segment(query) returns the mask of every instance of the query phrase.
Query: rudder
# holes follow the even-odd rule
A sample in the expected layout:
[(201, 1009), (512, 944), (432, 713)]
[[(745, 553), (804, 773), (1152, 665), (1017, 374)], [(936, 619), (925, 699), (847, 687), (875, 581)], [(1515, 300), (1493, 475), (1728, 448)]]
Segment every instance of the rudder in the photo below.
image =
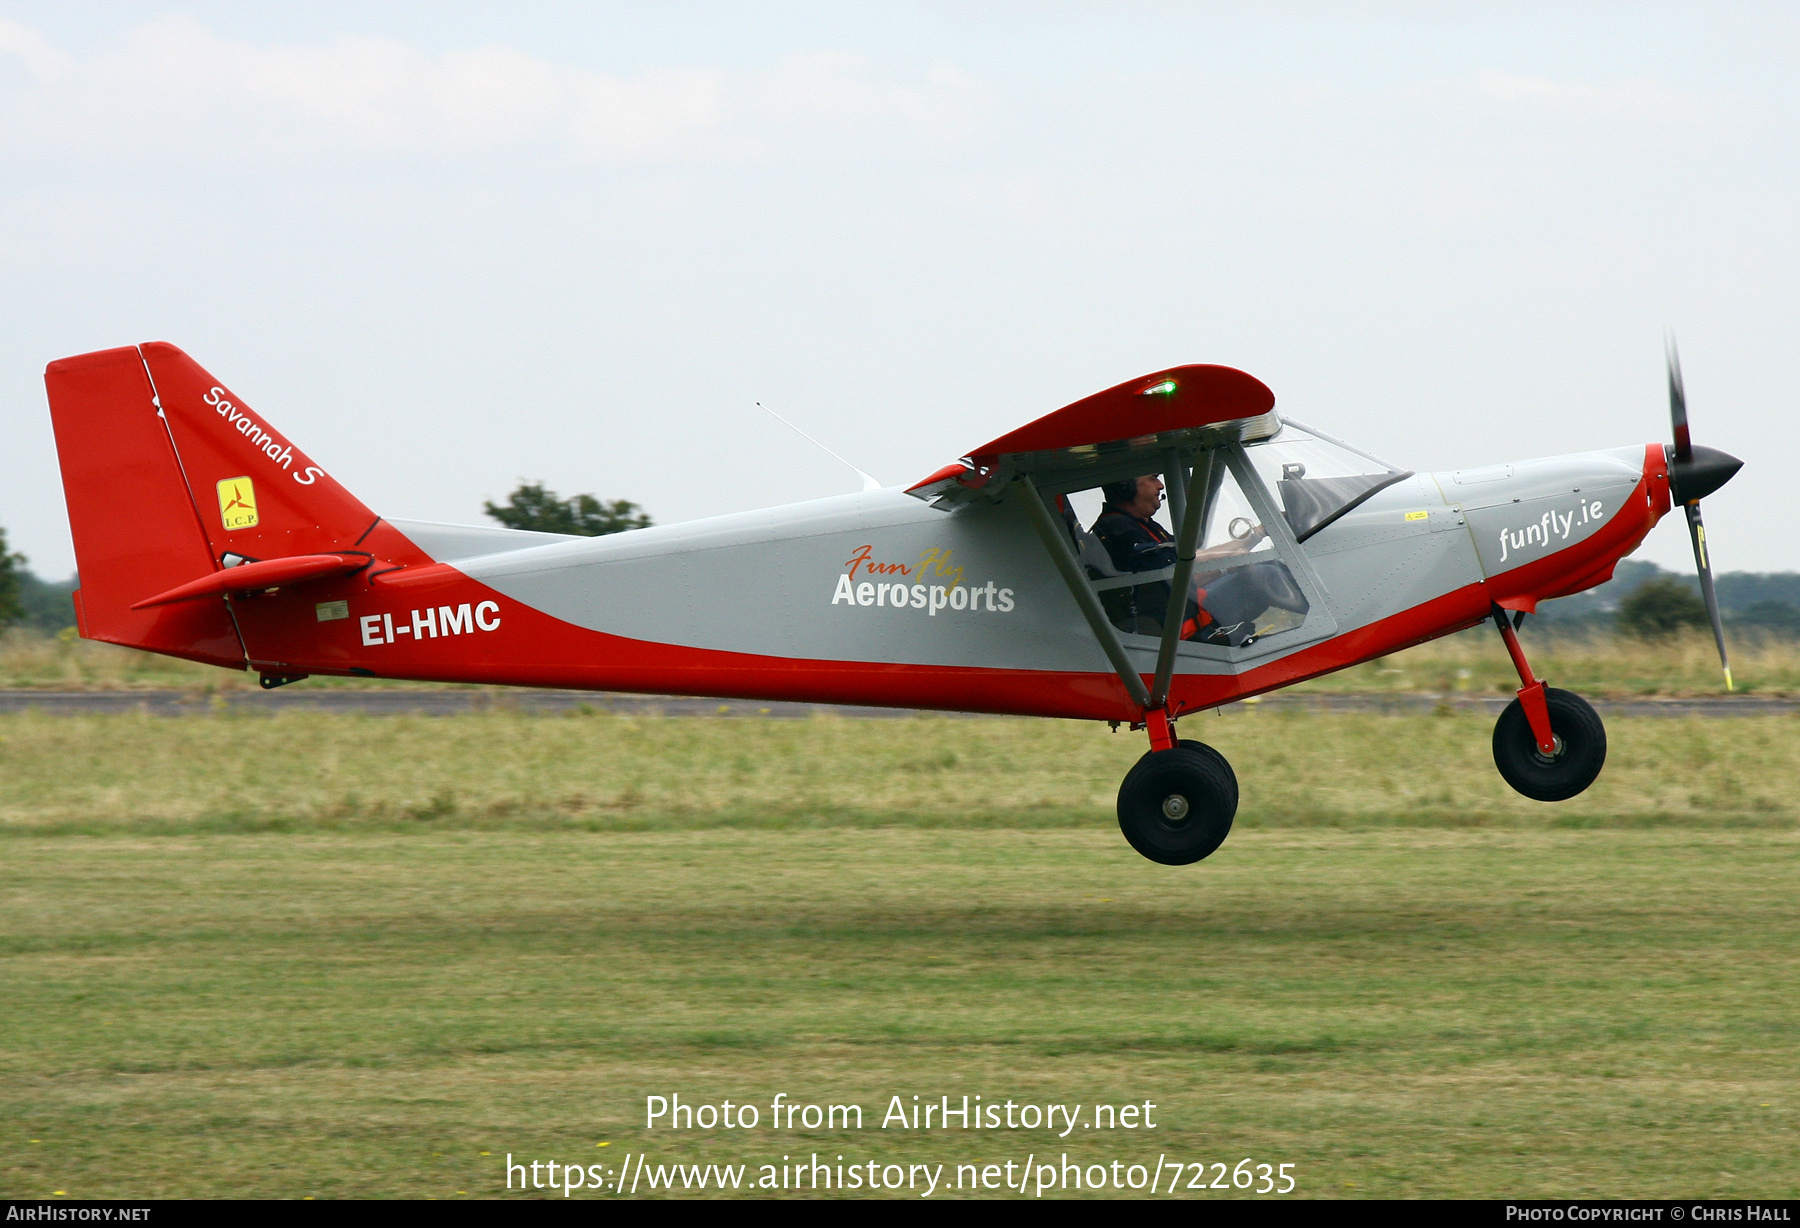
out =
[(242, 670), (245, 655), (231, 619), (222, 602), (192, 602), (134, 611), (132, 603), (216, 569), (168, 433), (154, 405), (154, 394), (137, 348), (126, 347), (63, 359), (48, 365), (45, 378), (80, 580), (74, 603), (82, 636)]

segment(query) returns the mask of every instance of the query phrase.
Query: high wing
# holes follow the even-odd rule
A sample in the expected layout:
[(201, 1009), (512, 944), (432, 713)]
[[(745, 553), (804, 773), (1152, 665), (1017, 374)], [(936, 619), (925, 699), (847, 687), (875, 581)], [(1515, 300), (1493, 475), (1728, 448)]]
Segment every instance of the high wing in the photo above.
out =
[[(1273, 392), (1258, 379), (1231, 367), (1193, 363), (1147, 374), (1076, 401), (974, 449), (963, 461), (932, 474), (907, 492), (945, 510), (984, 500), (999, 501), (1014, 484), (1023, 488), (1022, 504), (1044, 548), (1132, 702), (1152, 724), (1152, 746), (1174, 745), (1164, 711), (1172, 678), (1199, 534), (1226, 465), (1212, 463), (1221, 446), (1269, 438), (1281, 430)], [(1155, 470), (1167, 474), (1173, 515), (1179, 529), (1169, 608), (1164, 615), (1153, 680), (1148, 687), (1090, 581), (1111, 572), (1098, 542), (1075, 521), (1061, 492)], [(1314, 618), (1314, 635), (1335, 630), (1335, 624)], [(1309, 599), (1318, 591), (1310, 577), (1299, 581)]]
[(1197, 363), (1156, 371), (1078, 400), (971, 450), (962, 461), (937, 471), (907, 490), (941, 508), (1001, 495), (1009, 481), (1021, 474), (1057, 477), (1155, 469), (1153, 458), (1268, 437), (1280, 430), (1273, 393), (1263, 382), (1235, 368)]

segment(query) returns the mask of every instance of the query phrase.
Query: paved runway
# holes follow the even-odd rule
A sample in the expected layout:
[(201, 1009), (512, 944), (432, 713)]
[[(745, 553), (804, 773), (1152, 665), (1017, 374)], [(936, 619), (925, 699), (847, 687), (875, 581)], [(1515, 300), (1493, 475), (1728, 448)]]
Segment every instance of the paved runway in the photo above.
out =
[[(30, 711), (52, 714), (142, 712), (162, 716), (210, 716), (222, 713), (261, 714), (298, 710), (383, 715), (448, 715), (493, 709), (552, 714), (588, 709), (604, 713), (671, 716), (800, 718), (823, 714), (854, 718), (892, 718), (919, 715), (907, 709), (512, 688), (427, 690), (318, 688), (231, 692), (215, 695), (177, 691), (0, 691), (0, 714)], [(1458, 711), (1500, 712), (1509, 697), (1422, 693), (1280, 693), (1224, 707), (1226, 713), (1250, 710), (1393, 714), (1430, 712), (1443, 703)], [(1605, 715), (1717, 717), (1800, 714), (1800, 700), (1721, 696), (1685, 699), (1595, 700), (1595, 707)]]

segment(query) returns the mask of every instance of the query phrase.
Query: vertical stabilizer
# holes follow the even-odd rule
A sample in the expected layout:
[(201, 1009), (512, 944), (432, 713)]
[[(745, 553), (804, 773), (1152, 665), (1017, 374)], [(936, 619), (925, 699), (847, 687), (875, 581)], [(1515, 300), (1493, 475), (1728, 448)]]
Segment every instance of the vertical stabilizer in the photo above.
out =
[(46, 380), (81, 582), (75, 603), (82, 636), (241, 669), (245, 664), (244, 627), (221, 591), (133, 611), (132, 605), (203, 580), (227, 566), (337, 552), (365, 555), (369, 573), (432, 561), (184, 353), (168, 343), (154, 342), (63, 359), (48, 366)]
[(356, 549), (395, 564), (417, 564), (431, 561), (321, 467), (179, 348), (164, 342), (148, 342), (140, 347), (214, 557), (228, 553), (259, 560)]

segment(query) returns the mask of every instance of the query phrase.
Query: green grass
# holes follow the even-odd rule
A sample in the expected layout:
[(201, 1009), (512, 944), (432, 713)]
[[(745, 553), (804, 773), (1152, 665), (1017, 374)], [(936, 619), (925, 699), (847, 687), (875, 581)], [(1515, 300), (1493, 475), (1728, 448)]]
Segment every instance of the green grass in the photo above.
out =
[[(1592, 696), (1711, 696), (1724, 691), (1716, 652), (1710, 633), (1696, 632), (1656, 642), (1609, 634), (1551, 634), (1528, 622), (1522, 636), (1535, 671), (1556, 685)], [(205, 695), (257, 689), (257, 676), (75, 638), (70, 630), (55, 638), (20, 630), (0, 633), (0, 689), (89, 690), (176, 689)], [(1491, 628), (1446, 638), (1299, 685), (1302, 690), (1340, 692), (1429, 691), (1508, 695), (1518, 688), (1517, 676)], [(1773, 696), (1800, 694), (1800, 641), (1784, 637), (1739, 635), (1729, 632), (1735, 684), (1740, 693)], [(314, 677), (293, 685), (303, 688), (454, 688), (462, 685), (370, 679)]]
[[(1546, 625), (1527, 622), (1520, 636), (1534, 673), (1559, 687), (1592, 697), (1631, 698), (1723, 695), (1725, 688), (1716, 645), (1709, 631), (1692, 631), (1659, 640), (1601, 632), (1555, 632)], [(1513, 694), (1519, 686), (1518, 676), (1491, 626), (1437, 640), (1306, 683), (1297, 689), (1325, 691), (1425, 691), (1441, 693)], [(1733, 630), (1726, 633), (1735, 689), (1738, 694), (1771, 697), (1800, 695), (1800, 641), (1775, 635), (1743, 634)]]
[[(1185, 723), (1231, 756), (1244, 783), (1244, 821), (1218, 855), (1184, 870), (1151, 865), (1126, 848), (1110, 818), (1111, 792), (1142, 741), (1091, 726), (1005, 721), (687, 721), (477, 715), (436, 720), (0, 717), (0, 1194), (17, 1198), (245, 1195), (474, 1197), (504, 1194), (503, 1155), (589, 1164), (648, 1148), (655, 1159), (751, 1163), (810, 1155), (899, 1163), (1071, 1159), (1295, 1162), (1303, 1196), (1800, 1196), (1800, 1124), (1794, 719), (1612, 721), (1612, 763), (1590, 794), (1561, 808), (1507, 800), (1493, 782), (1484, 721), (1248, 714)], [(1156, 1102), (1156, 1131), (902, 1133), (877, 1127), (888, 1098), (966, 1094), (1025, 1102)], [(645, 1131), (644, 1097), (678, 1091), (685, 1100), (764, 1105), (757, 1131)], [(765, 1108), (775, 1096), (864, 1106), (864, 1131), (770, 1131)]]
[[(1122, 775), (1147, 748), (1142, 737), (1088, 723), (998, 719), (707, 720), (488, 712), (445, 718), (352, 716), (293, 711), (270, 717), (238, 715), (175, 719), (142, 715), (0, 717), (0, 832), (98, 835), (340, 831), (789, 829), (821, 827), (1087, 827), (1107, 819)], [(1247, 711), (1190, 717), (1181, 731), (1220, 747), (1243, 781), (1240, 826), (1792, 826), (1800, 809), (1800, 717), (1612, 719), (1607, 770), (1589, 792), (1553, 808), (1523, 799), (1502, 784), (1491, 763), (1489, 718), (1475, 713), (1381, 717)]]

